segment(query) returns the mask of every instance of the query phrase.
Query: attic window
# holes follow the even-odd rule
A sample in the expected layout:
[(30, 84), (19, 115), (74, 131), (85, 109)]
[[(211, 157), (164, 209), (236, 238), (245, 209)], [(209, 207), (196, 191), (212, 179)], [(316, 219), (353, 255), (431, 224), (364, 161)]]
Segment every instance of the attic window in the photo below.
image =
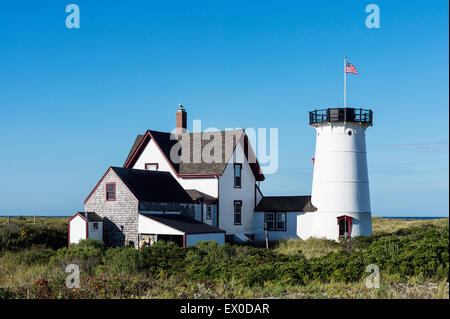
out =
[(242, 164), (239, 164), (235, 163), (234, 166), (234, 187), (237, 188), (241, 188), (241, 180)]
[(159, 167), (158, 163), (146, 163), (145, 166), (145, 170), (148, 170), (157, 171)]
[(106, 200), (109, 201), (115, 201), (116, 199), (116, 184), (114, 183), (107, 183), (106, 186)]

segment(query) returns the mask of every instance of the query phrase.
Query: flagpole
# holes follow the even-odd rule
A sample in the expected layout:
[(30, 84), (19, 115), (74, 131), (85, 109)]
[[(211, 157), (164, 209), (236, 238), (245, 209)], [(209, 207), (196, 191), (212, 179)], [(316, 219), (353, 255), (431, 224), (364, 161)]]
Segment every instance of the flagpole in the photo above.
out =
[(344, 56), (344, 108), (346, 108), (346, 56)]

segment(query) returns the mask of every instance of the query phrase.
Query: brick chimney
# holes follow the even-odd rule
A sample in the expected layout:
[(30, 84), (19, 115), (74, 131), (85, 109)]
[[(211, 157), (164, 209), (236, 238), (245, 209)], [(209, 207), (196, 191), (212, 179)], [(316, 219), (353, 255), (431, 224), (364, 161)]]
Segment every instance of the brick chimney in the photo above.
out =
[(187, 126), (187, 113), (184, 108), (181, 104), (179, 104), (179, 108), (176, 113), (176, 132), (179, 133), (186, 132)]

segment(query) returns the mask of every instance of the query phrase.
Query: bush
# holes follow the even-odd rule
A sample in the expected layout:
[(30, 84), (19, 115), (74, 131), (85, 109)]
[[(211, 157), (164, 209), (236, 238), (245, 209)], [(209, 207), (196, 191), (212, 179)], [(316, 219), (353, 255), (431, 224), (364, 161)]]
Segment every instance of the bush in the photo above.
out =
[(139, 251), (132, 247), (128, 246), (126, 247), (120, 247), (107, 249), (103, 258), (103, 264), (109, 273), (114, 274), (133, 274), (138, 272), (141, 268), (141, 263)]
[(52, 249), (42, 245), (35, 245), (22, 251), (18, 253), (19, 262), (29, 266), (36, 264), (40, 264), (42, 265), (48, 263), (49, 259), (54, 255), (55, 255), (55, 251)]
[(157, 241), (153, 246), (144, 248), (139, 251), (139, 267), (146, 272), (158, 276), (161, 270), (168, 272), (170, 274), (183, 272), (185, 267), (185, 260), (187, 249), (178, 246), (172, 242)]
[[(103, 243), (91, 239), (54, 251), (46, 245), (30, 246), (19, 252), (1, 252), (11, 266), (19, 263), (30, 265), (45, 263), (49, 258), (51, 265), (64, 266), (71, 263), (77, 264), (84, 271), (81, 289), (72, 290), (65, 288), (64, 281), (67, 275), (64, 271), (52, 273), (51, 278), (43, 278), (26, 287), (9, 290), (0, 290), (0, 298), (19, 296), (42, 298), (78, 298), (117, 297), (138, 295), (153, 288), (160, 294), (188, 294), (195, 290), (197, 286), (207, 285), (211, 289), (224, 283), (231, 283), (244, 290), (255, 291), (247, 287), (279, 287), (286, 290), (288, 286), (303, 285), (320, 282), (357, 282), (367, 276), (365, 270), (366, 266), (373, 263), (378, 265), (382, 273), (399, 279), (412, 277), (421, 278), (425, 277), (440, 281), (448, 278), (449, 265), (448, 236), (448, 227), (423, 226), (409, 229), (401, 229), (394, 234), (359, 237), (331, 244), (325, 241), (326, 247), (332, 247), (332, 251), (324, 255), (325, 249), (307, 260), (299, 249), (289, 251), (288, 255), (276, 253), (272, 250), (247, 246), (225, 244), (221, 246), (214, 242), (199, 242), (194, 247), (182, 248), (171, 242), (157, 242), (153, 246), (137, 250), (131, 247), (112, 248), (105, 250)], [(315, 247), (323, 247), (319, 242), (311, 243)], [(296, 248), (301, 247), (295, 242)]]
[(396, 235), (389, 237), (383, 238), (371, 244), (364, 252), (365, 259), (370, 263), (374, 263), (391, 274), (398, 274), (402, 277), (407, 278), (414, 276), (435, 277), (441, 279), (448, 278), (449, 261), (448, 244), (449, 246), (448, 229), (438, 229), (433, 226), (427, 226), (414, 229), (404, 230), (399, 231), (403, 237)]
[(42, 245), (49, 248), (58, 249), (67, 245), (68, 238), (67, 229), (59, 229), (51, 227), (31, 226), (23, 226), (14, 230), (4, 229), (0, 232), (0, 250), (13, 250), (17, 251), (36, 245)]
[(57, 250), (55, 255), (51, 257), (50, 261), (51, 265), (66, 266), (69, 264), (75, 264), (79, 266), (81, 271), (82, 269), (88, 273), (93, 272), (94, 268), (99, 265), (102, 260), (104, 245), (103, 243), (97, 240), (92, 239), (84, 240), (77, 244), (72, 244), (68, 247), (62, 248)]

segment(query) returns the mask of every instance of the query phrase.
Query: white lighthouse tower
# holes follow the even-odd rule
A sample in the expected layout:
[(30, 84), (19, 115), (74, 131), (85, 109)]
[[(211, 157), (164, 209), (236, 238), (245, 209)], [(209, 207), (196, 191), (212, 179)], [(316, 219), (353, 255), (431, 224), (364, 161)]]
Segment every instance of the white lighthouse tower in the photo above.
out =
[(298, 221), (299, 237), (303, 239), (313, 237), (335, 239), (342, 237), (353, 237), (363, 235), (372, 235), (372, 230), (369, 185), (366, 150), (365, 135), (366, 129), (372, 125), (373, 115), (372, 110), (349, 108), (330, 108), (323, 110), (317, 110), (310, 112), (310, 124), (316, 131), (316, 148), (315, 152), (311, 202), (318, 209), (314, 212), (308, 212), (299, 216)]

